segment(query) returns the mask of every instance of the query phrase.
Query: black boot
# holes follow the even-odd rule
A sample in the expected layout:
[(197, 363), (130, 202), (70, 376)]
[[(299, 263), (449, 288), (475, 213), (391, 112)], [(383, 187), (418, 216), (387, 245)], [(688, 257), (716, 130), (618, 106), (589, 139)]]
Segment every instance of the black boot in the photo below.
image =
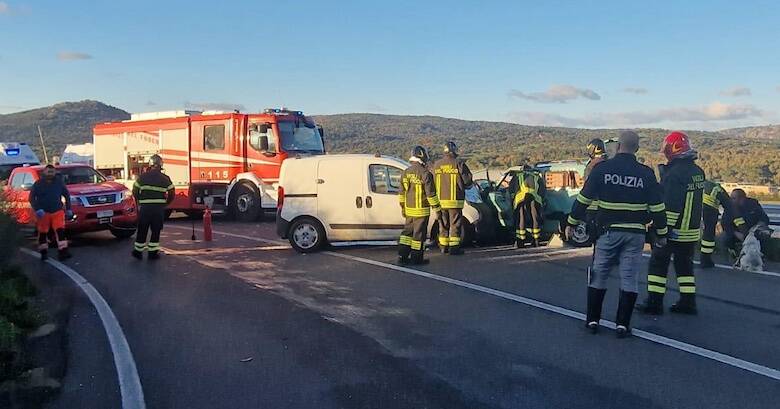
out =
[(540, 247), (539, 239), (538, 238), (534, 238), (532, 244), (533, 247)]
[(515, 242), (515, 247), (518, 249), (524, 248), (525, 246), (525, 239), (523, 239), (517, 238)]
[(143, 258), (143, 253), (137, 250), (133, 250), (131, 253), (131, 256), (139, 260), (142, 260)]
[(48, 258), (48, 253), (46, 249), (42, 249), (41, 251), (40, 249), (40, 260), (42, 261), (46, 261)]
[(697, 310), (695, 298), (695, 294), (681, 294), (679, 299), (677, 303), (673, 304), (670, 308), (670, 312), (675, 313), (693, 315), (697, 315)]
[(606, 289), (599, 289), (589, 286), (587, 292), (587, 301), (586, 328), (593, 333), (597, 333), (602, 310), (603, 301), (606, 293)]
[(64, 248), (64, 249), (59, 250), (58, 254), (58, 258), (60, 261), (64, 261), (71, 258), (72, 256), (69, 251), (68, 248)]
[(716, 267), (712, 259), (712, 255), (707, 253), (702, 253), (700, 256), (700, 268), (704, 269), (708, 269)]
[(440, 245), (439, 247), (440, 249), (441, 254), (445, 254), (450, 252), (449, 247)]
[(621, 290), (618, 309), (615, 322), (616, 322), (616, 334), (618, 338), (623, 338), (630, 334), (631, 332), (630, 322), (638, 294), (634, 292), (627, 292)]
[(663, 315), (663, 294), (654, 292), (649, 292), (647, 298), (644, 303), (636, 305), (636, 308), (640, 313), (648, 315)]
[(424, 265), (429, 263), (429, 260), (424, 259), (424, 253), (421, 251), (413, 251), (411, 255), (411, 264), (416, 265)]
[(449, 255), (454, 256), (463, 255), (464, 253), (461, 247), (459, 246), (451, 246), (449, 250)]

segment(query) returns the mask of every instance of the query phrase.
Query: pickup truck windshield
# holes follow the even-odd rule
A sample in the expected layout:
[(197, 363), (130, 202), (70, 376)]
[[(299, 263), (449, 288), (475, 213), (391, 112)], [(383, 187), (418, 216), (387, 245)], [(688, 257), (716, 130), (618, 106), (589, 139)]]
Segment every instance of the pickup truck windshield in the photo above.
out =
[(61, 168), (57, 170), (58, 174), (63, 178), (65, 185), (88, 184), (105, 183), (105, 178), (100, 173), (89, 167), (70, 167), (68, 168)]
[(317, 128), (312, 126), (311, 128), (306, 126), (304, 122), (283, 121), (278, 124), (279, 130), (281, 134), (281, 140), (282, 150), (288, 152), (317, 153), (315, 154), (324, 153), (324, 148), (322, 139)]

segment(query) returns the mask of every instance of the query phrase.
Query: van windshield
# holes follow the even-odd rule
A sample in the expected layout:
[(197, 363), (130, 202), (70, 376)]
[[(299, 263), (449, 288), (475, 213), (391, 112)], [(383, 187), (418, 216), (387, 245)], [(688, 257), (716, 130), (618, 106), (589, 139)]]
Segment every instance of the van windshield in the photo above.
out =
[(278, 124), (280, 134), (282, 150), (286, 152), (293, 152), (319, 154), (324, 153), (324, 148), (322, 138), (318, 130), (315, 126), (306, 124), (302, 121), (292, 122), (294, 121), (283, 121)]

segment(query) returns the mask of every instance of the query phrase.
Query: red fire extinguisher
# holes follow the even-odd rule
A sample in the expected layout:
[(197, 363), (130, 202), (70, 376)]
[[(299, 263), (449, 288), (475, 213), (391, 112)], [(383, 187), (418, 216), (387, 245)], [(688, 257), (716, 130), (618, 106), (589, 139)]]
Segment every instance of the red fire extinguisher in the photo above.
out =
[(203, 229), (204, 241), (212, 241), (212, 216), (210, 208), (206, 208), (203, 214)]

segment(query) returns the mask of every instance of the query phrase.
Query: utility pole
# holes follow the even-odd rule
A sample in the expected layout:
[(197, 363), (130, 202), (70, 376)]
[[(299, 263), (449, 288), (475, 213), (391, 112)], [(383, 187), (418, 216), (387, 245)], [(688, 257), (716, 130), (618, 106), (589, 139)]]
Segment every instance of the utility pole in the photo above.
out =
[(41, 145), (42, 146), (45, 163), (49, 163), (47, 152), (43, 137), (42, 131), (40, 125), (37, 126)]

